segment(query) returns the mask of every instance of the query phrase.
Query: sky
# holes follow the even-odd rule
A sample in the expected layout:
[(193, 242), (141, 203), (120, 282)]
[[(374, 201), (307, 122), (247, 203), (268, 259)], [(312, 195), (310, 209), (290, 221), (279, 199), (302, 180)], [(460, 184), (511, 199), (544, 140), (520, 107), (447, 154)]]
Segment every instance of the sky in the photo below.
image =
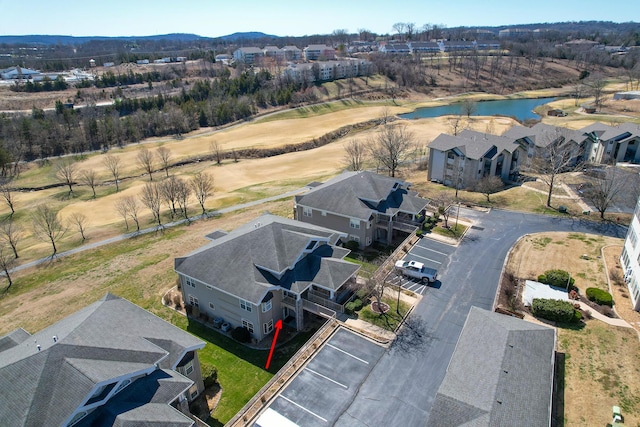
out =
[(640, 21), (640, 0), (539, 0), (535, 1), (501, 0), (458, 0), (454, 1), (414, 0), (328, 0), (313, 2), (302, 0), (181, 0), (177, 1), (155, 0), (128, 0), (86, 1), (68, 0), (61, 2), (38, 0), (20, 1), (12, 0), (0, 0), (0, 35), (17, 35), (38, 34), (84, 36), (141, 36), (174, 33), (190, 33), (208, 37), (217, 37), (239, 32), (257, 31), (276, 36), (299, 36), (331, 33), (335, 30), (346, 30), (352, 34), (363, 28), (379, 34), (394, 33), (393, 24), (400, 22), (414, 23), (419, 28), (426, 24), (436, 24), (448, 27), (467, 26), (493, 26), (551, 22), (600, 20), (618, 22)]

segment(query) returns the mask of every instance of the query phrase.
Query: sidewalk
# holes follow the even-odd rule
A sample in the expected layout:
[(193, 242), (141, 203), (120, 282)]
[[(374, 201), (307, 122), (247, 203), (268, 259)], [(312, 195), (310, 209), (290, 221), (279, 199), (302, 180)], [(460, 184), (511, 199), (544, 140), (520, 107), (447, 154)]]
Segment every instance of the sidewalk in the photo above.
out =
[(581, 301), (577, 301), (573, 303), (579, 304), (582, 311), (588, 310), (591, 314), (591, 317), (598, 320), (613, 326), (623, 327), (630, 328), (634, 328), (630, 324), (623, 319), (619, 318), (611, 318), (600, 313), (591, 307)]

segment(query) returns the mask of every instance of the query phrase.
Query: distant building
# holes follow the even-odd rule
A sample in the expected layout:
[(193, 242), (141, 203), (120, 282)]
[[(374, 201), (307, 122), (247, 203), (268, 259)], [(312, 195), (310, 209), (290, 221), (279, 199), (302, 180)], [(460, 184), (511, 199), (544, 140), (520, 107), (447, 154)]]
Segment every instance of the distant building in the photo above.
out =
[(42, 75), (40, 71), (30, 69), (17, 66), (14, 66), (0, 71), (0, 77), (5, 80), (38, 80)]
[(620, 259), (624, 274), (624, 279), (627, 285), (629, 292), (632, 306), (635, 311), (640, 311), (640, 244), (639, 240), (640, 236), (640, 199), (639, 197), (625, 241), (623, 250)]
[(233, 54), (233, 58), (237, 61), (242, 62), (248, 65), (252, 65), (257, 62), (260, 58), (264, 56), (264, 51), (256, 47), (243, 47), (236, 50)]
[(138, 60), (135, 62), (139, 65), (145, 65), (150, 63), (149, 59), (141, 59), (143, 60)]
[(291, 45), (287, 45), (282, 48), (283, 53), (284, 51), (285, 58), (286, 60), (293, 61), (297, 61), (301, 59), (302, 57), (302, 50), (295, 46)]
[(326, 60), (335, 59), (335, 49), (329, 46), (323, 45), (309, 45), (303, 49), (304, 55), (305, 60), (309, 61), (314, 60)]

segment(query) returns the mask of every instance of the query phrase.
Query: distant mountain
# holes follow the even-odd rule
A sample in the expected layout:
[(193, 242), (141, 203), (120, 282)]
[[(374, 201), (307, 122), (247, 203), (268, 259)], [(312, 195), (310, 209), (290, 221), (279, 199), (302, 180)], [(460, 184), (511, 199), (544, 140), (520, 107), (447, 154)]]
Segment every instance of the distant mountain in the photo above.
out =
[(232, 34), (223, 36), (217, 38), (225, 41), (246, 40), (250, 40), (266, 38), (279, 38), (279, 36), (271, 35), (266, 34), (261, 32), (237, 32)]
[(81, 36), (81, 37), (61, 35), (46, 35), (0, 36), (0, 44), (36, 44), (43, 45), (62, 44), (73, 45), (82, 44), (92, 40), (123, 40), (127, 41), (144, 40), (159, 40), (182, 41), (207, 40), (213, 39), (193, 34), (174, 33), (172, 34), (146, 36), (119, 36), (115, 37), (99, 36)]

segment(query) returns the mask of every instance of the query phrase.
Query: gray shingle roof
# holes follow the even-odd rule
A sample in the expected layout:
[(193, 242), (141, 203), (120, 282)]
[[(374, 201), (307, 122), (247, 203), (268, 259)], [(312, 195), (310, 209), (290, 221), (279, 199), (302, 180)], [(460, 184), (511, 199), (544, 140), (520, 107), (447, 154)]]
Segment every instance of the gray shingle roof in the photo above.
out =
[(476, 426), (499, 427), (513, 426), (548, 427), (550, 422), (554, 364), (555, 330), (507, 316), (472, 307), (470, 311), (444, 379), (439, 389), (426, 426)]
[(469, 130), (465, 130), (456, 136), (441, 134), (432, 141), (429, 147), (444, 152), (456, 148), (463, 152), (467, 158), (475, 160), (481, 159), (487, 156), (492, 157), (505, 151), (512, 152), (516, 150), (518, 146), (513, 139), (505, 137)]
[(387, 177), (366, 171), (359, 172), (345, 172), (321, 185), (314, 188), (307, 193), (297, 197), (296, 202), (301, 205), (329, 212), (347, 217), (356, 218), (367, 221), (375, 212), (393, 214), (399, 210), (418, 214), (428, 205), (428, 200), (418, 197), (417, 193), (408, 191), (408, 183), (398, 179)]
[[(268, 214), (260, 217), (255, 221), (247, 224), (214, 241), (183, 258), (176, 258), (175, 265), (176, 271), (253, 303), (260, 303), (267, 291), (275, 286), (279, 286), (289, 289), (303, 289), (312, 282), (333, 289), (341, 285), (359, 269), (358, 265), (341, 260), (349, 251), (332, 246), (345, 234), (321, 227)], [(308, 243), (313, 240), (326, 240), (329, 244), (323, 245), (304, 256)]]
[(156, 364), (171, 369), (187, 351), (202, 348), (205, 343), (152, 314), (123, 299), (107, 294), (104, 298), (71, 315), (57, 323), (0, 352), (0, 388), (7, 396), (0, 408), (0, 418), (13, 426), (29, 426), (58, 425), (70, 416), (85, 400), (96, 384), (109, 379), (150, 369)]

